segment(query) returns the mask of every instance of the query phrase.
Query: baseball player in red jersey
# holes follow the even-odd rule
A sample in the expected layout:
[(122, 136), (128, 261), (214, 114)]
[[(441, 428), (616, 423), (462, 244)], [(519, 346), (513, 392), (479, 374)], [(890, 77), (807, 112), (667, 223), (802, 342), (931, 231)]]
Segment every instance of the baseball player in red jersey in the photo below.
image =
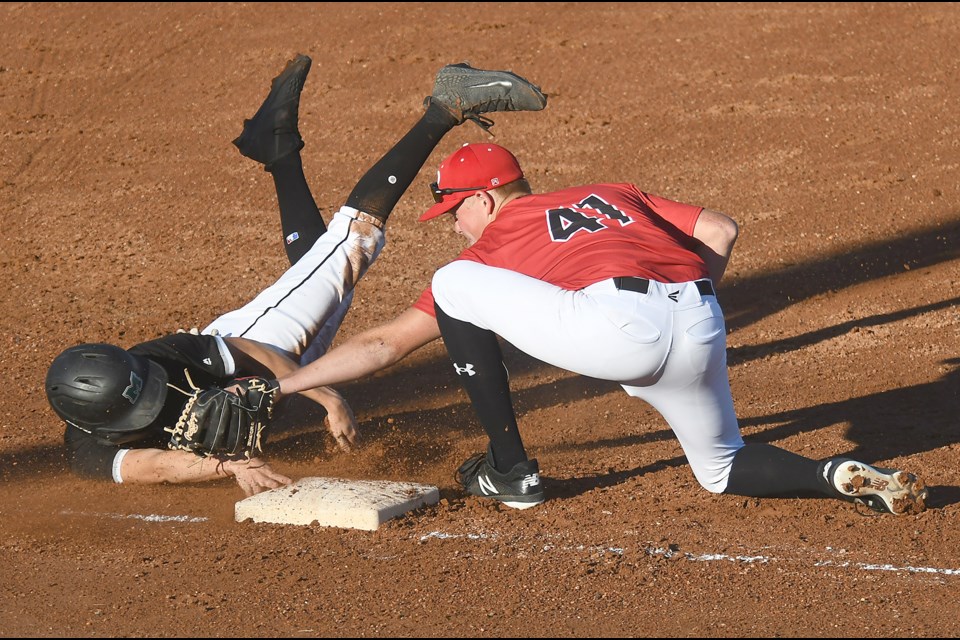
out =
[[(629, 184), (596, 184), (533, 195), (515, 156), (501, 146), (485, 143), (464, 146), (442, 162), (432, 189), (437, 203), (419, 218), (423, 221), (450, 214), (456, 231), (471, 243), (458, 259), (437, 271), (432, 284), (411, 309), (383, 328), (374, 329), (342, 346), (356, 355), (350, 374), (363, 370), (360, 364), (401, 357), (405, 349), (441, 334), (459, 377), (491, 442), (487, 451), (470, 458), (458, 469), (458, 481), (473, 495), (495, 499), (515, 508), (528, 508), (545, 501), (537, 460), (528, 459), (516, 422), (497, 335), (533, 357), (576, 373), (620, 383), (629, 395), (646, 400), (662, 414), (678, 438), (700, 484), (710, 492), (759, 497), (824, 496), (860, 502), (878, 511), (901, 514), (922, 512), (927, 494), (922, 482), (908, 472), (878, 468), (843, 457), (818, 462), (767, 444), (745, 444), (740, 436), (728, 380), (724, 321), (716, 294), (739, 231), (734, 220), (720, 213), (650, 195)], [(332, 369), (346, 358), (336, 350), (281, 382), (283, 391), (300, 389), (304, 383), (329, 384), (339, 379)], [(385, 348), (374, 343), (395, 335)]]
[[(174, 450), (170, 434), (193, 391), (214, 387), (230, 390), (236, 377), (284, 375), (325, 352), (351, 302), (353, 287), (384, 247), (383, 227), (393, 209), (443, 135), (469, 119), (488, 129), (492, 124), (483, 113), (542, 109), (547, 101), (538, 88), (511, 72), (475, 69), (465, 64), (446, 65), (437, 73), (432, 94), (425, 101), (426, 110), (412, 128), (360, 179), (327, 230), (307, 185), (299, 152), (304, 146), (297, 127), (299, 99), (311, 62), (307, 56), (297, 56), (273, 82), (268, 97), (234, 143), (243, 155), (264, 165), (275, 181), (290, 268), (272, 285), (243, 307), (220, 316), (198, 335), (180, 332), (125, 349), (109, 344), (85, 344), (69, 348), (54, 359), (46, 379), (46, 393), (52, 408), (66, 423), (64, 438), (71, 467), (77, 474), (128, 483), (193, 482), (232, 476), (248, 495), (291, 482), (259, 458), (197, 457), (193, 451)], [(356, 436), (353, 414), (333, 389), (309, 388), (303, 393), (328, 408), (331, 430), (341, 448), (348, 451)]]

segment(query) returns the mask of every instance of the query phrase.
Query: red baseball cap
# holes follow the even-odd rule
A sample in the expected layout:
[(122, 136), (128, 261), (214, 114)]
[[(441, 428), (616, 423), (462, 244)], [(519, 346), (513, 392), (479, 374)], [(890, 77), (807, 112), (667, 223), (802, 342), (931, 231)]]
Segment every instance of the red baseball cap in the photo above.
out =
[(445, 159), (438, 168), (437, 181), (430, 185), (437, 203), (420, 216), (419, 221), (427, 221), (450, 211), (476, 191), (495, 188), (523, 178), (524, 174), (515, 156), (508, 150), (498, 145), (490, 143), (466, 144)]

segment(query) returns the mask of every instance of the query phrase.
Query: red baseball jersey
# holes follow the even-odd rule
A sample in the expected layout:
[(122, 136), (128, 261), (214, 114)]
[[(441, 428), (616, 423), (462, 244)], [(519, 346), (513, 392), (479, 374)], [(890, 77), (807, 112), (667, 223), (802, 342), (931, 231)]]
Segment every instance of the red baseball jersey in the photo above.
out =
[[(611, 277), (636, 276), (667, 283), (691, 281), (709, 277), (706, 265), (695, 251), (696, 241), (691, 237), (702, 208), (672, 201), (642, 192), (631, 184), (593, 184), (519, 198), (504, 206), (497, 217), (483, 232), (479, 240), (457, 258), (515, 271), (569, 290), (577, 290)], [(432, 288), (427, 288), (413, 306), (435, 316)]]

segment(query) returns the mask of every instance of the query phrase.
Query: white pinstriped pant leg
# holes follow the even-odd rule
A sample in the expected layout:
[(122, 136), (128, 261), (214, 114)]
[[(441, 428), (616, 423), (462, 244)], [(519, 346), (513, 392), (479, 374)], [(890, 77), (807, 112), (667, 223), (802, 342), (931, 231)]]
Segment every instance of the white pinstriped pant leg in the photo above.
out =
[[(321, 332), (328, 345), (349, 307), (354, 286), (378, 256), (385, 243), (383, 231), (369, 221), (369, 216), (349, 207), (342, 207), (334, 216), (327, 230), (301, 259), (287, 270), (279, 279), (244, 306), (219, 317), (202, 331), (206, 335), (215, 330), (223, 337), (243, 337), (270, 345), (298, 361)], [(313, 350), (311, 356), (323, 355)]]

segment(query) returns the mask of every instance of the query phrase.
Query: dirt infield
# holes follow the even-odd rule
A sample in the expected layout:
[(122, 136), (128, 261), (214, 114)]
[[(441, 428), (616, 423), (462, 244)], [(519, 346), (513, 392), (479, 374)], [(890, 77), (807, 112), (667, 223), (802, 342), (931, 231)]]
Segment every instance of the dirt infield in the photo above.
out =
[[(0, 213), (3, 223), (0, 262), (8, 284), (0, 319), (0, 368), (7, 389), (0, 412), (0, 636), (957, 636), (960, 631), (960, 310), (960, 12), (957, 5), (772, 4), (112, 5), (0, 4)], [(486, 441), (438, 343), (377, 376), (339, 388), (356, 410), (366, 445), (354, 455), (336, 454), (310, 403), (296, 399), (279, 412), (271, 459), (287, 475), (399, 480), (435, 484), (442, 502), (369, 532), (234, 523), (233, 504), (243, 496), (235, 483), (139, 488), (76, 479), (64, 470), (61, 426), (44, 401), (43, 380), (48, 364), (64, 347), (86, 341), (132, 344), (207, 321), (251, 297), (285, 268), (271, 178), (229, 145), (283, 64), (298, 51), (315, 60), (300, 106), (306, 174), (325, 217), (338, 208), (359, 176), (415, 119), (437, 68), (450, 61), (513, 70), (538, 82), (551, 97), (546, 111), (495, 116), (497, 141), (516, 151), (536, 191), (598, 181), (632, 181), (648, 192), (721, 210), (740, 222), (741, 236), (719, 296), (728, 320), (731, 381), (744, 434), (816, 458), (842, 454), (915, 471), (931, 486), (930, 509), (917, 517), (866, 517), (849, 504), (824, 500), (757, 500), (711, 495), (699, 488), (666, 424), (649, 407), (627, 397), (614, 384), (568, 375), (506, 348), (523, 433), (543, 472), (548, 503), (522, 513), (464, 496), (450, 477), (460, 462)], [(409, 306), (437, 268), (463, 247), (446, 225), (414, 222), (431, 200), (427, 188), (436, 162), (464, 142), (488, 139), (469, 124), (447, 136), (392, 218), (383, 255), (360, 285), (340, 340)]]

